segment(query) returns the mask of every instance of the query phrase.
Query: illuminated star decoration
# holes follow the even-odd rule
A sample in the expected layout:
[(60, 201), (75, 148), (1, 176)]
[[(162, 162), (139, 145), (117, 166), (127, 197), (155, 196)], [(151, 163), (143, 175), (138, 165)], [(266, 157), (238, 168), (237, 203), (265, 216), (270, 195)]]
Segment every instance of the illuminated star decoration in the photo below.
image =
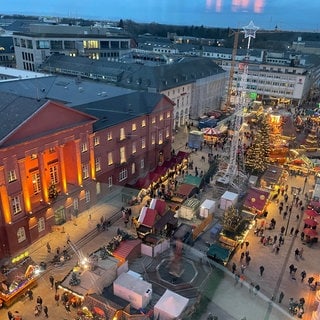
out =
[(250, 23), (246, 26), (243, 27), (244, 32), (244, 36), (245, 38), (249, 38), (248, 41), (248, 48), (249, 50), (251, 38), (255, 38), (257, 30), (260, 28), (256, 26), (255, 26), (253, 22), (254, 21), (250, 21)]
[(250, 23), (246, 26), (243, 27), (243, 29), (245, 33), (245, 38), (251, 37), (249, 38), (255, 38), (256, 31), (260, 28), (256, 26), (255, 26), (253, 22), (254, 21), (250, 21)]

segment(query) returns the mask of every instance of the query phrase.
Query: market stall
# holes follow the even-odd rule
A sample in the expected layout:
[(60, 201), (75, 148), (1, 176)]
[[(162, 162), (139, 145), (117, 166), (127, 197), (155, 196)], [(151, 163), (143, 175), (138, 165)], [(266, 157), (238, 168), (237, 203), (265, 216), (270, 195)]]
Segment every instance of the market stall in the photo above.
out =
[(27, 290), (32, 288), (37, 285), (37, 278), (40, 272), (40, 268), (35, 263), (26, 253), (20, 257), (14, 259), (12, 264), (2, 272), (1, 277), (0, 294), (0, 298), (4, 306), (8, 307), (10, 306), (21, 298), (21, 296), (25, 294)]
[(279, 166), (273, 165), (269, 165), (268, 167), (262, 176), (260, 180), (260, 184), (261, 188), (265, 188), (271, 190), (275, 188), (275, 186), (279, 184), (280, 183), (283, 172), (283, 169)]
[(187, 220), (191, 220), (195, 217), (196, 217), (199, 211), (200, 203), (200, 202), (198, 199), (194, 198), (189, 198), (182, 204), (178, 211), (178, 213), (179, 217)]
[(183, 183), (181, 184), (180, 184), (175, 192), (173, 197), (171, 199), (172, 202), (178, 203), (182, 204), (185, 200), (191, 197), (199, 192), (199, 188), (197, 186), (189, 184)]
[(189, 301), (190, 300), (178, 294), (167, 289), (166, 289), (165, 293), (164, 293), (154, 307), (154, 318), (160, 320), (167, 320), (182, 319), (182, 315), (183, 313), (186, 309), (188, 305)]
[(238, 194), (229, 191), (225, 191), (225, 192), (222, 196), (220, 200), (220, 208), (224, 210), (230, 207), (231, 206), (235, 206), (238, 200)]
[(250, 188), (247, 193), (244, 204), (244, 208), (255, 214), (259, 215), (264, 213), (269, 202), (270, 192), (268, 191), (256, 188)]

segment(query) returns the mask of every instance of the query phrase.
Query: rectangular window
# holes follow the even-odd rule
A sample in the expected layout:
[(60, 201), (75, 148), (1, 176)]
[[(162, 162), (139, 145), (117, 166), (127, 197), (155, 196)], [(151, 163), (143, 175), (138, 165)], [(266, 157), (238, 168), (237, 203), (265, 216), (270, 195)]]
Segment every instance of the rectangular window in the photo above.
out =
[(90, 202), (90, 192), (91, 191), (87, 190), (85, 192), (85, 202), (88, 203)]
[(48, 49), (50, 48), (50, 44), (49, 40), (40, 40), (36, 41), (37, 50), (38, 49)]
[(160, 120), (161, 121), (162, 121), (164, 117), (163, 118), (163, 113), (161, 113), (159, 118)]
[(144, 169), (144, 159), (141, 159), (140, 164), (140, 168), (143, 169)]
[(154, 115), (152, 118), (152, 123), (153, 125), (156, 121), (156, 119)]
[(120, 154), (120, 163), (122, 163), (126, 162), (126, 156), (125, 147), (123, 146), (122, 148), (121, 146), (119, 150)]
[(132, 145), (132, 154), (136, 153), (136, 142), (133, 142)]
[(107, 135), (107, 139), (108, 141), (112, 140), (112, 132), (108, 132)]
[(32, 182), (34, 195), (36, 195), (40, 193), (41, 192), (41, 188), (40, 173), (38, 172), (36, 172), (32, 174)]
[(169, 127), (166, 127), (166, 138), (168, 138), (170, 134), (169, 133)]
[(83, 179), (85, 179), (89, 178), (89, 164), (83, 164), (82, 167), (82, 173)]
[(141, 147), (142, 149), (146, 148), (146, 141), (144, 136), (142, 139), (141, 137)]
[(32, 161), (33, 160), (38, 158), (38, 156), (36, 153), (32, 153), (30, 157)]
[(53, 165), (49, 167), (49, 171), (51, 184), (55, 185), (59, 183), (59, 182), (58, 166), (57, 165)]
[(85, 152), (88, 151), (88, 146), (86, 142), (82, 144), (81, 147), (81, 152)]
[(110, 189), (113, 185), (113, 180), (111, 175), (109, 178), (108, 176), (108, 186)]
[(17, 180), (16, 174), (15, 170), (10, 170), (8, 173), (8, 180), (9, 182), (13, 182), (13, 181)]
[(74, 198), (73, 201), (73, 209), (75, 210), (79, 210), (79, 199), (78, 198)]
[(83, 45), (84, 49), (97, 49), (99, 48), (99, 44), (97, 40), (86, 40), (88, 41), (83, 41)]
[(112, 165), (113, 163), (113, 154), (114, 153), (110, 152), (108, 154), (108, 165)]
[(134, 175), (136, 171), (136, 167), (135, 163), (132, 163), (131, 168), (131, 174)]
[(124, 140), (126, 138), (125, 133), (125, 129), (124, 128), (120, 128), (120, 140)]
[(127, 170), (128, 169), (124, 168), (119, 172), (119, 182), (123, 181), (123, 180), (127, 179)]
[(94, 146), (98, 146), (100, 143), (100, 137), (99, 136), (95, 136), (94, 139)]
[(137, 129), (136, 124), (137, 123), (133, 123), (132, 126), (132, 131), (135, 131)]
[(20, 197), (19, 196), (15, 196), (11, 198), (12, 210), (14, 215), (15, 215), (21, 212), (22, 210), (20, 201)]
[(101, 159), (102, 158), (99, 157), (95, 158), (95, 168), (96, 172), (99, 171), (101, 171)]
[(96, 185), (96, 192), (97, 196), (99, 194), (101, 194), (101, 186), (100, 182), (97, 182)]
[(17, 239), (18, 243), (20, 243), (26, 240), (26, 236), (25, 229), (24, 227), (20, 227), (17, 231)]
[(151, 135), (151, 142), (153, 146), (155, 143), (155, 134), (154, 131)]
[(162, 131), (163, 130), (159, 131), (158, 136), (158, 142), (159, 144), (163, 144), (163, 135)]
[(142, 120), (141, 126), (144, 127), (146, 126), (146, 120), (144, 120), (146, 119)]
[(38, 231), (39, 233), (45, 230), (45, 218), (43, 217), (41, 218), (39, 218), (38, 223)]

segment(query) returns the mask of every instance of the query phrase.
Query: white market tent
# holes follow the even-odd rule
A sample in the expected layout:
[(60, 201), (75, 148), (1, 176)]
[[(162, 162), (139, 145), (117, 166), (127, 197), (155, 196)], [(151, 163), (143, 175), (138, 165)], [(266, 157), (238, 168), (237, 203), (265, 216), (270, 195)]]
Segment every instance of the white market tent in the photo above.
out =
[(167, 289), (160, 299), (159, 300), (154, 307), (154, 319), (161, 320), (172, 320), (177, 318), (183, 313), (187, 306), (189, 301), (190, 300), (186, 298)]
[(206, 199), (200, 206), (200, 213), (199, 215), (204, 218), (207, 218), (209, 214), (213, 214), (216, 209), (216, 202), (213, 200)]
[(226, 209), (231, 206), (235, 206), (235, 205), (237, 202), (238, 198), (238, 194), (228, 191), (226, 191), (222, 196), (220, 200), (220, 208), (222, 209)]

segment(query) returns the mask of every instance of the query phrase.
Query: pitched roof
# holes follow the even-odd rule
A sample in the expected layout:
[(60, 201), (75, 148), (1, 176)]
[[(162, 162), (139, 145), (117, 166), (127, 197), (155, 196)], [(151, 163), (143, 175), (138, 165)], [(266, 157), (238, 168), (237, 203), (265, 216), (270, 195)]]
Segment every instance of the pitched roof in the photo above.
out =
[(42, 66), (44, 70), (53, 71), (58, 67), (71, 74), (77, 72), (84, 75), (88, 74), (102, 80), (112, 82), (122, 87), (130, 88), (134, 90), (140, 90), (161, 92), (165, 90), (192, 83), (199, 79), (221, 74), (225, 75), (226, 72), (211, 59), (199, 57), (184, 57), (173, 63), (157, 65), (146, 65), (134, 63), (124, 63), (89, 59), (84, 57), (71, 57), (60, 55), (52, 55)]
[(169, 105), (173, 106), (171, 101), (163, 95), (158, 93), (138, 92), (131, 93), (99, 101), (92, 102), (75, 107), (75, 109), (94, 116), (99, 119), (94, 125), (94, 131), (97, 131), (135, 118), (143, 115), (150, 114), (162, 99), (167, 99)]
[(43, 99), (34, 99), (23, 97), (8, 93), (0, 92), (0, 115), (1, 113), (0, 122), (0, 143), (13, 131), (28, 119), (35, 113), (43, 107), (47, 100)]
[(113, 86), (109, 84), (97, 82), (90, 80), (83, 80), (72, 77), (60, 76), (47, 76), (49, 77), (34, 78), (12, 81), (0, 82), (0, 91), (4, 92), (13, 93), (20, 96), (38, 99), (47, 99), (59, 101), (71, 107), (94, 101), (101, 100), (133, 92), (132, 90)]

